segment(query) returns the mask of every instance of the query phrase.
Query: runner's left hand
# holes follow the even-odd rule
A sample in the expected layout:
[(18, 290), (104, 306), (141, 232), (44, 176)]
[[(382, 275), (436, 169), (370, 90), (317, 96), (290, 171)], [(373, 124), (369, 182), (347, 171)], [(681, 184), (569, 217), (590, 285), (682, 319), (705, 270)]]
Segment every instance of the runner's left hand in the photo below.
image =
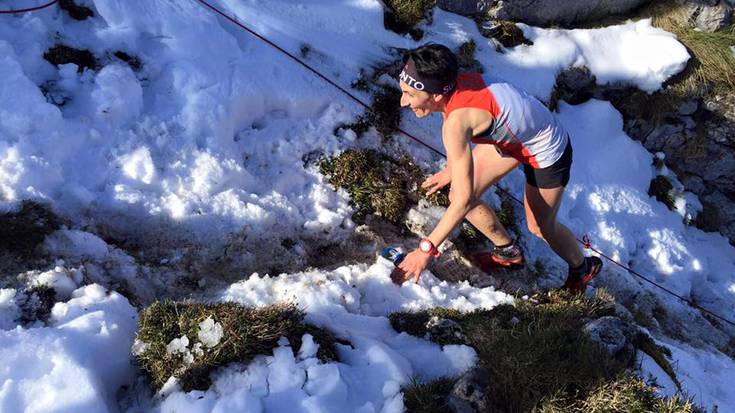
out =
[(393, 282), (399, 285), (408, 280), (413, 279), (418, 283), (421, 272), (426, 268), (431, 258), (429, 254), (422, 252), (417, 249), (407, 255), (401, 263), (395, 268), (391, 274), (391, 278)]

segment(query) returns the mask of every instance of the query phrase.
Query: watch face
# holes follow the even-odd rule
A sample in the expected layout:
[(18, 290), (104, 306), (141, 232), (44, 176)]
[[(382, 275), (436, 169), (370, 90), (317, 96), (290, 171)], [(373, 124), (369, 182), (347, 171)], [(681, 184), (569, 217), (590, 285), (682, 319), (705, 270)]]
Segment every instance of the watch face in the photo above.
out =
[(423, 240), (425, 241), (421, 241), (419, 245), (420, 250), (427, 253), (431, 251), (432, 247), (429, 241)]

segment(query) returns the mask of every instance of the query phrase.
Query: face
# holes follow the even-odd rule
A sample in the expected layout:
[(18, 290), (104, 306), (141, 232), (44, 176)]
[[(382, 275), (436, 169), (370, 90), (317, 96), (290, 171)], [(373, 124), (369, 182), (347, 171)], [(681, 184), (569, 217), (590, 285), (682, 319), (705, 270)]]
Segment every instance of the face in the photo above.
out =
[(400, 80), (400, 86), (402, 93), (400, 101), (400, 105), (403, 107), (410, 107), (417, 117), (421, 118), (427, 116), (433, 112), (436, 112), (441, 110), (439, 103), (441, 101), (442, 95), (432, 94), (414, 89), (404, 82)]

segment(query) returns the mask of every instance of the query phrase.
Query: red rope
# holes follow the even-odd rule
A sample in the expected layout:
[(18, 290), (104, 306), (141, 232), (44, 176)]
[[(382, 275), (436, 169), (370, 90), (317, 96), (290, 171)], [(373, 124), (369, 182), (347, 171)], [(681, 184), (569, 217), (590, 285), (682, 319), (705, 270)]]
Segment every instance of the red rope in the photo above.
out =
[(34, 7), (22, 9), (0, 10), (0, 14), (12, 14), (30, 12), (36, 11), (49, 7), (58, 2), (58, 0), (54, 0), (42, 5)]
[[(305, 68), (320, 78), (336, 88), (365, 108), (370, 110), (369, 106), (351, 93), (328, 78), (310, 66), (276, 44), (232, 18), (205, 0), (196, 0), (208, 8), (285, 54)], [(582, 240), (576, 239), (580, 244), (620, 267), (626, 270), (630, 273), (659, 288), (665, 292), (683, 301), (692, 307), (700, 310), (730, 325), (735, 326), (735, 323), (720, 316), (677, 294), (663, 286), (647, 278), (630, 268), (609, 257), (593, 247), (589, 235), (585, 234)], [(443, 153), (427, 144), (418, 138), (398, 127), (399, 132), (426, 147), (435, 153), (445, 158), (447, 158)], [(498, 189), (512, 199), (523, 206), (523, 202), (505, 189), (495, 184)]]

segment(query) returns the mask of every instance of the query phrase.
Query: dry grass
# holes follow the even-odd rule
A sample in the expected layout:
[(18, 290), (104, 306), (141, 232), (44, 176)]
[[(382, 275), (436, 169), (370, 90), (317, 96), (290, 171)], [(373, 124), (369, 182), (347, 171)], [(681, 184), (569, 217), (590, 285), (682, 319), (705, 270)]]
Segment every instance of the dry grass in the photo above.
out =
[[(471, 345), (476, 349), (482, 365), (489, 373), (489, 387), (485, 390), (491, 409), (510, 412), (536, 411), (553, 413), (562, 412), (697, 412), (690, 402), (678, 398), (664, 399), (657, 397), (651, 388), (628, 373), (634, 360), (616, 360), (597, 344), (591, 341), (582, 328), (588, 320), (614, 314), (614, 300), (602, 290), (595, 299), (569, 295), (560, 291), (535, 295), (532, 300), (518, 300), (514, 306), (503, 305), (490, 310), (462, 314), (454, 310), (434, 309), (417, 313), (396, 313), (388, 317), (396, 330), (423, 337), (426, 333), (426, 322), (433, 316), (448, 318), (460, 323)], [(452, 386), (445, 379), (437, 382), (413, 383), (404, 389), (407, 399), (411, 399), (410, 411), (441, 411), (443, 403)], [(659, 353), (668, 362), (660, 348), (650, 348), (651, 341), (634, 340), (634, 344), (648, 353)]]
[(409, 27), (412, 27), (416, 25), (424, 19), (430, 9), (436, 4), (436, 0), (386, 0), (385, 3), (393, 10), (400, 21)]
[(671, 210), (675, 209), (675, 201), (672, 195), (673, 186), (668, 178), (662, 175), (658, 175), (653, 179), (651, 180), (648, 191), (648, 195), (656, 198), (660, 202), (666, 205)]
[(440, 378), (425, 383), (414, 379), (406, 386), (402, 389), (403, 393), (406, 412), (411, 413), (444, 413), (450, 411), (447, 402), (447, 398), (454, 384), (454, 380), (450, 378)]
[(679, 41), (686, 46), (692, 56), (687, 69), (672, 82), (670, 92), (681, 96), (700, 97), (713, 93), (729, 93), (735, 89), (735, 58), (729, 47), (735, 44), (735, 24), (726, 29), (713, 33), (696, 31), (685, 24), (685, 8), (670, 0), (653, 3), (641, 12), (641, 16), (652, 16), (654, 26), (661, 28), (676, 35)]
[[(330, 183), (336, 187), (347, 190), (356, 209), (355, 216), (359, 218), (369, 214), (380, 216), (390, 222), (398, 224), (402, 223), (409, 208), (417, 203), (426, 193), (419, 186), (425, 176), (424, 172), (405, 155), (398, 158), (394, 158), (373, 150), (360, 149), (362, 150), (348, 150), (334, 157), (322, 160), (319, 164), (320, 170), (328, 179)], [(428, 199), (437, 201), (441, 195), (434, 195)]]
[(61, 220), (47, 207), (32, 201), (23, 201), (18, 212), (12, 212), (0, 215), (0, 249), (4, 249), (25, 256), (31, 256), (37, 246), (44, 241), (45, 237), (59, 228), (61, 224)]
[[(247, 308), (235, 303), (204, 304), (198, 303), (180, 303), (168, 301), (154, 303), (141, 313), (137, 338), (146, 345), (145, 350), (136, 356), (137, 362), (150, 379), (153, 386), (158, 390), (172, 376), (179, 378), (184, 391), (207, 389), (210, 383), (209, 374), (219, 367), (232, 362), (247, 362), (257, 355), (270, 353), (282, 336), (288, 338), (293, 349), (298, 350), (303, 334), (310, 333), (320, 345), (317, 356), (324, 361), (335, 359), (334, 338), (327, 332), (304, 324), (302, 312), (292, 304), (282, 304), (259, 308)], [(220, 342), (212, 348), (203, 348), (202, 354), (194, 354), (193, 362), (187, 363), (181, 353), (174, 354), (167, 352), (166, 347), (172, 340), (186, 335), (192, 349), (197, 341), (200, 323), (210, 317), (222, 326), (223, 336)]]
[(565, 395), (555, 395), (545, 400), (538, 409), (538, 413), (687, 413), (704, 412), (698, 408), (690, 401), (677, 396), (670, 398), (662, 398), (656, 395), (654, 390), (640, 379), (630, 374), (622, 374), (612, 380), (602, 382), (588, 393), (585, 397), (577, 400), (569, 400)]

